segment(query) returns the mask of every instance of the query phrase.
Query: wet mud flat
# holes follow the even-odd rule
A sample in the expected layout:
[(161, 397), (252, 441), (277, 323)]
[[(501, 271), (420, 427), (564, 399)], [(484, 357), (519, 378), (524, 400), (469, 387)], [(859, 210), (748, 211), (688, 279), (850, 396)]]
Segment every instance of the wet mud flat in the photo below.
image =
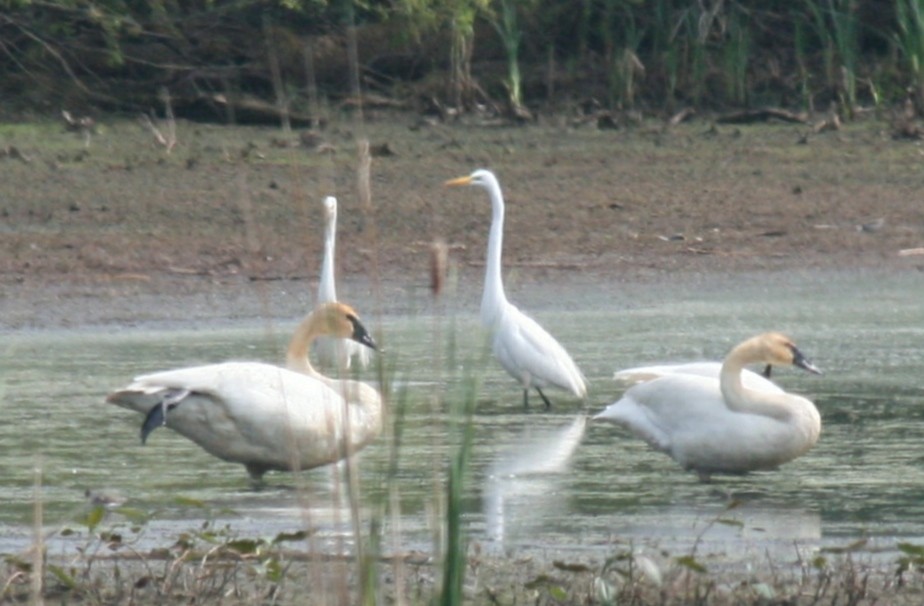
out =
[[(429, 288), (431, 244), (438, 239), (448, 246), (451, 274), (463, 292), (478, 292), (490, 219), (488, 199), (482, 190), (444, 188), (443, 181), (485, 166), (497, 173), (507, 200), (504, 249), (505, 276), (510, 285), (596, 283), (605, 288), (625, 282), (684, 282), (705, 274), (733, 277), (739, 271), (801, 271), (812, 269), (899, 271), (924, 269), (924, 212), (919, 142), (892, 139), (886, 124), (872, 119), (816, 136), (791, 125), (717, 126), (704, 119), (669, 128), (654, 119), (635, 128), (610, 131), (575, 125), (565, 116), (542, 116), (536, 125), (516, 128), (477, 124), (426, 125), (410, 114), (372, 114), (360, 126), (344, 115), (313, 135), (324, 145), (304, 146), (298, 132), (286, 135), (278, 129), (178, 123), (179, 145), (168, 155), (135, 122), (105, 118), (89, 143), (53, 122), (9, 125), (0, 128), (0, 144), (22, 153), (0, 158), (0, 292), (4, 301), (2, 328), (157, 321), (159, 316), (200, 319), (258, 313), (288, 315), (311, 304), (319, 273), (323, 238), (322, 197), (335, 194), (340, 200), (337, 272), (357, 308), (397, 305)], [(369, 204), (360, 199), (357, 187), (358, 141), (364, 138), (381, 151), (371, 157)]]
[[(373, 158), (373, 207), (364, 209), (355, 195), (356, 133), (346, 122), (323, 132), (337, 153), (320, 154), (285, 141), (276, 130), (180, 125), (181, 146), (170, 157), (144, 140), (145, 133), (132, 124), (112, 121), (84, 152), (83, 142), (46, 124), (3, 131), (3, 141), (25, 151), (29, 161), (2, 159), (10, 178), (0, 180), (0, 328), (5, 331), (56, 330), (114, 331), (137, 326), (170, 327), (295, 320), (311, 308), (320, 264), (322, 197), (334, 190), (341, 198), (340, 291), (365, 314), (430, 313), (429, 246), (436, 237), (448, 243), (452, 270), (444, 300), (458, 310), (476, 312), (490, 215), (482, 191), (445, 192), (441, 182), (483, 165), (497, 171), (508, 198), (505, 274), (512, 297), (533, 312), (607, 302), (638, 306), (707, 289), (765, 288), (769, 296), (796, 276), (824, 285), (871, 273), (918, 281), (924, 260), (916, 251), (924, 242), (919, 145), (891, 139), (873, 123), (807, 139), (791, 127), (718, 128), (699, 122), (668, 132), (656, 126), (612, 133), (570, 127), (566, 120), (550, 118), (537, 127), (506, 129), (473, 126), (417, 128), (412, 119), (400, 117), (366, 125), (372, 142), (388, 142), (395, 155)], [(831, 551), (749, 562), (742, 570), (734, 554), (721, 561), (654, 547), (649, 564), (618, 539), (593, 555), (546, 546), (501, 555), (478, 543), (469, 550), (466, 592), (473, 603), (604, 602), (615, 593), (619, 603), (831, 603), (920, 603), (922, 554), (908, 553), (905, 568), (876, 556), (877, 545), (830, 545)], [(132, 596), (142, 602), (172, 597), (247, 602), (256, 596), (294, 603), (310, 594), (355, 603), (362, 583), (351, 551), (324, 550), (320, 556), (296, 541), (253, 547), (259, 528), (241, 528), (242, 535), (213, 536), (212, 544), (185, 545), (172, 534), (185, 532), (181, 522), (162, 533), (165, 545), (133, 551), (99, 541), (90, 556), (48, 555), (66, 575), (48, 574), (49, 598), (105, 601)], [(384, 595), (405, 594), (411, 603), (428, 601), (441, 579), (440, 563), (425, 551), (383, 561), (374, 575)], [(6, 578), (22, 600), (29, 595), (15, 561)]]

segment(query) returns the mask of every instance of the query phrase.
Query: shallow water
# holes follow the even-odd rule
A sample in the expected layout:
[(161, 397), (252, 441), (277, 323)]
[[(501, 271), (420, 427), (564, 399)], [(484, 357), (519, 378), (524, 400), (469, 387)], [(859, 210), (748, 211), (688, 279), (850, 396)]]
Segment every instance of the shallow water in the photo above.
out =
[[(384, 481), (392, 442), (383, 436), (360, 456), (362, 516), (369, 517), (392, 489), (400, 500), (401, 516), (387, 518), (388, 546), (427, 550), (433, 545), (432, 518), (457, 433), (450, 425), (448, 410), (465, 395), (465, 376), (478, 379), (471, 471), (464, 502), (468, 535), (488, 548), (605, 555), (624, 549), (700, 554), (730, 561), (794, 558), (819, 547), (837, 547), (868, 538), (866, 550), (893, 554), (897, 540), (924, 541), (924, 392), (919, 370), (924, 362), (924, 286), (914, 274), (778, 274), (769, 282), (755, 275), (733, 280), (688, 280), (681, 284), (627, 285), (521, 303), (568, 348), (592, 383), (586, 406), (559, 392), (548, 391), (555, 406), (547, 412), (534, 397), (532, 409), (523, 410), (520, 390), (488, 355), (472, 309), (419, 316), (386, 316), (370, 322), (385, 348), (384, 373), (393, 380), (392, 410), (403, 407), (404, 421), (395, 479)], [(341, 487), (330, 470), (269, 475), (265, 490), (253, 492), (242, 466), (222, 463), (168, 429), (155, 431), (144, 448), (139, 444), (140, 415), (103, 404), (104, 394), (144, 371), (230, 359), (280, 360), (289, 325), (271, 327), (259, 322), (235, 327), (27, 332), (6, 334), (0, 351), (0, 467), (5, 505), (0, 510), (0, 553), (16, 552), (30, 545), (34, 503), (43, 501), (45, 529), (80, 528), (77, 518), (88, 509), (85, 490), (112, 492), (127, 499), (126, 506), (155, 515), (143, 530), (151, 546), (161, 544), (210, 517), (247, 536), (270, 536), (308, 526), (322, 529), (318, 540), (337, 542), (347, 535), (349, 517)], [(779, 368), (774, 378), (786, 388), (813, 398), (825, 423), (820, 443), (810, 453), (778, 470), (704, 483), (616, 427), (590, 423), (567, 464), (551, 465), (556, 446), (566, 459), (579, 414), (596, 412), (620, 394), (611, 377), (613, 370), (643, 363), (719, 358), (739, 340), (770, 328), (787, 332), (825, 373), (821, 377)], [(107, 523), (120, 523), (116, 512)]]

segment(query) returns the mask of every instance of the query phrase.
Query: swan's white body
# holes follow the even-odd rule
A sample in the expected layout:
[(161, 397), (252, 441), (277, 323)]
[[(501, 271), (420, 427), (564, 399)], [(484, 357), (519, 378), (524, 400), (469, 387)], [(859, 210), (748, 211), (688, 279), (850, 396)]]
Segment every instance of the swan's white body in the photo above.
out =
[(307, 350), (314, 338), (323, 333), (350, 334), (349, 329), (334, 330), (337, 320), (324, 319), (325, 314), (345, 314), (352, 318), (354, 333), (372, 348), (373, 343), (350, 308), (340, 303), (320, 307), (303, 321), (293, 337), (288, 354), (289, 369), (257, 362), (231, 362), (172, 370), (137, 377), (130, 385), (108, 396), (107, 402), (147, 415), (142, 431), (142, 440), (161, 423), (173, 429), (221, 460), (243, 464), (254, 479), (259, 480), (266, 471), (308, 469), (335, 462), (363, 448), (380, 433), (382, 425), (382, 402), (377, 390), (361, 382), (332, 380), (314, 371), (307, 360)]
[(480, 312), (482, 324), (491, 331), (493, 351), (495, 356), (506, 371), (524, 387), (524, 403), (528, 404), (528, 390), (535, 387), (548, 407), (549, 403), (541, 389), (550, 385), (569, 391), (577, 397), (585, 398), (587, 389), (584, 377), (566, 350), (545, 330), (534, 320), (523, 313), (506, 298), (501, 275), (501, 264), (503, 229), (505, 207), (499, 183), (493, 174), (486, 170), (477, 170), (469, 176), (448, 181), (446, 185), (479, 185), (489, 193), (492, 205), (492, 217), (487, 254), (484, 290)]
[[(614, 373), (614, 379), (631, 386), (638, 383), (645, 382), (671, 375), (692, 375), (712, 378), (718, 380), (722, 366), (721, 362), (702, 361), (698, 362), (645, 366), (621, 370)], [(742, 369), (741, 374), (743, 383), (746, 388), (768, 391), (782, 392), (783, 390), (765, 376), (747, 369)]]
[[(323, 200), (325, 211), (325, 230), (324, 253), (318, 290), (317, 305), (337, 301), (335, 281), (335, 261), (337, 218), (337, 201), (335, 197), (329, 196)], [(356, 357), (362, 367), (366, 367), (370, 359), (370, 349), (348, 339), (338, 339), (327, 337), (320, 337), (315, 343), (313, 348), (318, 358), (323, 364), (341, 370), (350, 368), (352, 359)]]
[(629, 389), (617, 400), (594, 418), (614, 422), (627, 428), (654, 448), (669, 455), (686, 469), (696, 471), (704, 480), (714, 473), (744, 473), (756, 470), (772, 469), (805, 453), (817, 442), (821, 428), (820, 416), (814, 404), (803, 397), (785, 392), (773, 383), (755, 373), (742, 377), (742, 368), (748, 363), (794, 364), (813, 372), (819, 371), (806, 361), (790, 341), (777, 333), (767, 333), (748, 340), (734, 348), (722, 365), (719, 373), (713, 374), (713, 366), (698, 364), (687, 366), (687, 372), (674, 371), (658, 375), (650, 370), (666, 367), (645, 367), (647, 374), (631, 368), (637, 380), (643, 380)]

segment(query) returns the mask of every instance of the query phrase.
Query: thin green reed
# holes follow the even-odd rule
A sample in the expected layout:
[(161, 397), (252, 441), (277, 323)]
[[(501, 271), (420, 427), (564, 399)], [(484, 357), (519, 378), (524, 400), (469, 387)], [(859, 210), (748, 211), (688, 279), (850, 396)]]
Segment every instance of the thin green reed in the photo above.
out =
[(519, 64), (519, 52), (522, 32), (519, 26), (517, 14), (517, 0), (499, 0), (500, 10), (499, 16), (489, 19), (501, 38), (505, 51), (507, 61), (508, 75), (507, 83), (510, 103), (515, 108), (522, 107), (522, 81)]
[(632, 107), (636, 93), (636, 77), (644, 68), (637, 54), (645, 33), (641, 27), (633, 9), (634, 0), (605, 0), (600, 25), (601, 38), (603, 38), (607, 64), (607, 100), (609, 106)]
[(472, 419), (476, 402), (476, 396), (480, 382), (476, 378), (469, 376), (465, 381), (463, 396), (451, 403), (451, 425), (453, 433), (459, 437), (458, 443), (450, 458), (447, 488), (446, 531), (445, 553), (443, 561), (443, 580), (440, 599), (441, 606), (457, 606), (463, 603), (463, 587), (467, 562), (467, 542), (462, 526), (464, 483), (468, 469), (473, 437), (473, 428)]
[(655, 41), (653, 45), (653, 51), (659, 56), (658, 60), (663, 61), (667, 84), (666, 96), (670, 110), (673, 106), (673, 101), (677, 98), (677, 94), (681, 84), (680, 78), (683, 60), (683, 52), (678, 33), (682, 22), (675, 22), (671, 4), (671, 0), (656, 0), (654, 13), (656, 21), (654, 31)]
[(706, 82), (708, 63), (707, 45), (714, 13), (701, 7), (688, 6), (680, 10), (676, 16), (672, 16), (671, 33), (666, 62), (670, 80), (669, 89), (671, 95), (680, 94), (692, 100), (693, 104), (699, 106), (706, 92)]
[(896, 0), (896, 10), (897, 30), (894, 35), (896, 44), (901, 54), (909, 72), (916, 99), (919, 105), (924, 101), (924, 0)]
[(728, 11), (726, 30), (726, 37), (723, 48), (724, 73), (727, 101), (739, 105), (747, 105), (749, 91), (747, 78), (750, 53), (751, 37), (748, 16), (744, 14), (740, 6), (736, 6)]
[(817, 34), (822, 43), (827, 83), (836, 93), (841, 108), (848, 116), (852, 116), (856, 108), (857, 94), (857, 73), (859, 49), (858, 42), (858, 30), (859, 26), (856, 15), (856, 0), (825, 0), (824, 3), (809, 2), (808, 6), (813, 18)]
[[(380, 391), (390, 404), (387, 409), (386, 427), (389, 438), (388, 455), (385, 472), (376, 475), (383, 484), (376, 492), (381, 500), (374, 504), (369, 522), (367, 545), (361, 554), (359, 565), (361, 605), (373, 606), (379, 603), (378, 597), (381, 592), (380, 573), (380, 564), (383, 554), (383, 529), (386, 516), (391, 516), (393, 532), (397, 532), (398, 524), (394, 522), (400, 518), (400, 500), (398, 475), (401, 449), (405, 426), (409, 395), (406, 384), (391, 397), (385, 395), (392, 393), (396, 371), (396, 356), (389, 356), (387, 369), (384, 360), (385, 356), (377, 356), (377, 371)], [(397, 558), (395, 564), (395, 593), (400, 603), (404, 582)], [(393, 545), (396, 559), (399, 555), (401, 536), (393, 536)]]
[(804, 13), (794, 10), (791, 14), (793, 25), (794, 56), (798, 71), (799, 91), (803, 108), (811, 112), (814, 112), (814, 99), (811, 72), (808, 67), (810, 46), (808, 30), (809, 26), (806, 22)]
[(852, 117), (857, 104), (857, 75), (859, 48), (858, 35), (858, 22), (856, 16), (857, 8), (855, 0), (829, 0), (834, 36), (841, 62), (840, 86), (841, 98), (841, 104), (847, 111)]

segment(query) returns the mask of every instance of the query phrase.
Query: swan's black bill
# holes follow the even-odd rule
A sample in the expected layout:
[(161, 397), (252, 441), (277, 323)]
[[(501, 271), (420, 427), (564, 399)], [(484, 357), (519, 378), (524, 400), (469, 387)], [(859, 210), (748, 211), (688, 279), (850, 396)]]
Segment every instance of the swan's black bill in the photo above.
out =
[(807, 359), (803, 355), (799, 350), (794, 347), (792, 348), (793, 354), (793, 365), (803, 369), (811, 373), (821, 375), (822, 371), (813, 364)]
[(349, 315), (348, 317), (353, 327), (353, 332), (351, 336), (351, 339), (361, 344), (374, 350), (379, 350), (373, 339), (361, 322), (355, 316)]

